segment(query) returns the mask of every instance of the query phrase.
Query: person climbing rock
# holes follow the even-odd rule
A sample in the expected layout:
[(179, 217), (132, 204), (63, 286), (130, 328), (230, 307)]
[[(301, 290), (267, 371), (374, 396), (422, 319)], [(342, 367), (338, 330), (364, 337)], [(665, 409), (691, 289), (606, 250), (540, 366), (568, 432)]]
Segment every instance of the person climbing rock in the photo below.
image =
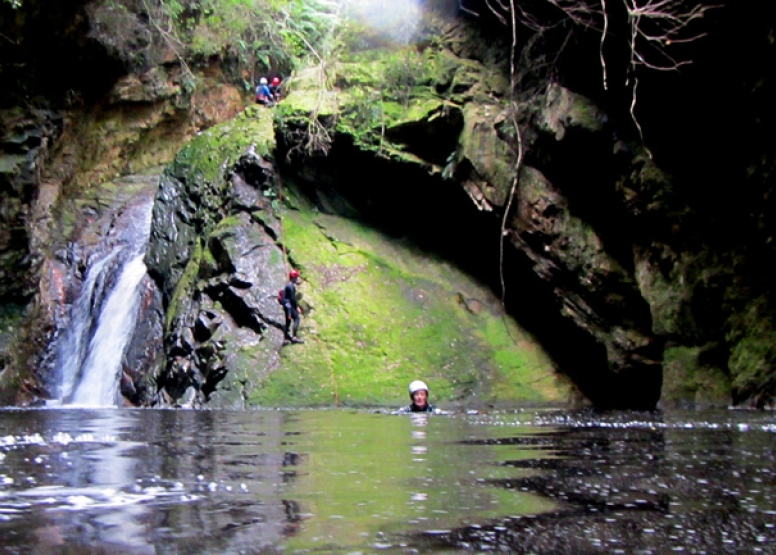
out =
[(261, 77), (258, 85), (255, 92), (255, 97), (256, 103), (259, 103), (269, 107), (274, 104), (274, 98), (272, 93), (268, 85), (267, 79), (265, 77)]
[(269, 88), (272, 94), (273, 99), (276, 103), (280, 101), (282, 93), (281, 86), (281, 81), (279, 77), (275, 76), (272, 79), (270, 83)]
[[(285, 285), (282, 295), (282, 305), (284, 309), (285, 318), (284, 333), (285, 339), (284, 344), (293, 343), (304, 343), (297, 335), (300, 322), (301, 309), (298, 305), (297, 299), (296, 286), (299, 280), (300, 274), (298, 270), (294, 269), (289, 272), (289, 282)], [(293, 322), (293, 328), (291, 327)]]
[(412, 403), (398, 410), (397, 413), (402, 414), (420, 412), (435, 412), (435, 408), (428, 403), (429, 390), (427, 385), (422, 381), (416, 380), (409, 383), (409, 395)]

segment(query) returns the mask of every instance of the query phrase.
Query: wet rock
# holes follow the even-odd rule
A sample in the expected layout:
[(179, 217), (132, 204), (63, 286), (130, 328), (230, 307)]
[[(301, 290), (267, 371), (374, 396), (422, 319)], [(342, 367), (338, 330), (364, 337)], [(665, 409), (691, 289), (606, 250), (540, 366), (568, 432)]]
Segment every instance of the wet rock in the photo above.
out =
[[(165, 352), (176, 360), (160, 371), (159, 382), (175, 400), (190, 386), (201, 392), (202, 400), (207, 399), (225, 375), (224, 351), (227, 337), (236, 330), (253, 335), (259, 341), (265, 333), (276, 309), (266, 297), (271, 288), (266, 283), (269, 277), (278, 272), (279, 249), (272, 226), (266, 223), (274, 220), (271, 196), (275, 190), (275, 172), (267, 146), (273, 135), (248, 137), (224, 151), (227, 161), (231, 156), (232, 164), (224, 164), (215, 154), (209, 141), (216, 139), (204, 134), (191, 146), (192, 152), (184, 150), (162, 181), (154, 211), (154, 230), (147, 258), (149, 267), (170, 303), (167, 319), (171, 323), (165, 341)], [(195, 166), (204, 162), (208, 164), (208, 174), (201, 172), (192, 178)], [(271, 122), (269, 113), (256, 112), (262, 116), (257, 123), (265, 125)], [(253, 214), (258, 211), (266, 215), (258, 220)], [(246, 116), (243, 121), (253, 124), (252, 116)]]
[(211, 338), (223, 321), (222, 317), (214, 311), (209, 310), (207, 311), (200, 312), (196, 321), (194, 333), (196, 339), (200, 344)]
[(551, 84), (544, 97), (545, 103), (540, 113), (539, 119), (537, 124), (540, 130), (552, 133), (556, 141), (562, 141), (568, 129), (578, 129), (593, 133), (602, 131), (608, 119), (607, 115), (591, 101), (587, 98), (571, 91), (557, 84)]
[(3, 192), (0, 202), (0, 299), (10, 298), (29, 299), (35, 290), (38, 269), (34, 263), (38, 255), (31, 250), (31, 237), (36, 233), (30, 220), (33, 205), (38, 193), (41, 169), (46, 165), (53, 144), (61, 134), (63, 121), (61, 115), (49, 111), (16, 109), (0, 111), (0, 188)]
[(163, 67), (155, 67), (141, 74), (130, 74), (125, 76), (118, 81), (111, 92), (111, 102), (116, 103), (155, 102), (172, 98), (181, 93), (180, 86), (171, 82)]
[(161, 357), (163, 350), (164, 316), (162, 308), (161, 292), (151, 278), (147, 275), (141, 283), (140, 296), (135, 332), (126, 348), (123, 365), (125, 369), (123, 376), (129, 381), (127, 388), (128, 394), (123, 391), (124, 384), (122, 380), (122, 395), (136, 406), (147, 406), (153, 403), (155, 395), (154, 374), (161, 365)]

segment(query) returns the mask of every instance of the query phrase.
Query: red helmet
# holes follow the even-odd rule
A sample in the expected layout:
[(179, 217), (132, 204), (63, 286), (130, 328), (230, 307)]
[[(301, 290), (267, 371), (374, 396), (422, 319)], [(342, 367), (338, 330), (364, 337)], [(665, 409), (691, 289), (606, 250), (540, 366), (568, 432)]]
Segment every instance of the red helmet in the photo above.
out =
[(300, 272), (298, 270), (294, 269), (295, 270), (291, 270), (289, 274), (290, 279), (294, 279), (299, 277), (300, 276)]
[(271, 83), (273, 85), (277, 85), (281, 83), (280, 79), (276, 76), (277, 77), (273, 77)]

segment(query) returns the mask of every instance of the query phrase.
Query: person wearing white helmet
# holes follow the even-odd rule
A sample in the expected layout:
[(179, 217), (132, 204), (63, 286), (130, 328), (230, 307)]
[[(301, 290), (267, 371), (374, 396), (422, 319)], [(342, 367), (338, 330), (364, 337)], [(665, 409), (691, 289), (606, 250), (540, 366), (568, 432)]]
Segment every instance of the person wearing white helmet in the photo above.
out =
[(410, 383), (408, 387), (410, 398), (412, 402), (398, 411), (400, 413), (427, 412), (434, 412), (435, 410), (428, 402), (429, 390), (428, 386), (423, 381), (415, 380)]
[(255, 99), (257, 103), (263, 104), (266, 106), (272, 106), (274, 102), (274, 98), (268, 84), (266, 77), (261, 77), (258, 85), (255, 92)]

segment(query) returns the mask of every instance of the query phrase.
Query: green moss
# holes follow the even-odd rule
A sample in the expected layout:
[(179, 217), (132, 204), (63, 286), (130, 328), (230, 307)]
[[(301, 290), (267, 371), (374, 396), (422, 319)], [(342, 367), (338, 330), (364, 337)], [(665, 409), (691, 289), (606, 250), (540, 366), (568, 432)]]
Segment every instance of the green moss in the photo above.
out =
[[(405, 384), (419, 376), (431, 383), (433, 400), (443, 405), (481, 399), (515, 402), (552, 403), (565, 399), (565, 392), (556, 382), (553, 367), (546, 355), (509, 319), (504, 322), (493, 294), (450, 265), (412, 247), (399, 244), (359, 223), (305, 211), (291, 212), (285, 219), (286, 243), (302, 273), (302, 306), (306, 308), (300, 333), (307, 343), (283, 348), (277, 370), (258, 378), (246, 396), (250, 405), (398, 405), (406, 402)], [(244, 349), (242, 356), (245, 361), (261, 359), (261, 345)], [(468, 309), (464, 298), (482, 309), (475, 311)], [(492, 380), (496, 386), (484, 386)]]
[(730, 371), (734, 377), (733, 386), (745, 396), (765, 391), (771, 394), (776, 393), (776, 381), (773, 375), (773, 370), (776, 359), (776, 333), (749, 336), (745, 337), (733, 347), (729, 361)]
[(309, 117), (312, 113), (320, 117), (329, 117), (337, 112), (337, 94), (328, 86), (328, 77), (317, 68), (309, 68), (297, 73), (289, 84), (284, 99), (275, 109), (277, 118), (283, 120), (291, 118)]
[(252, 146), (259, 155), (269, 158), (275, 147), (275, 143), (272, 111), (260, 106), (251, 106), (234, 119), (213, 127), (193, 138), (179, 153), (173, 165), (174, 171), (177, 175), (193, 175), (204, 181), (215, 182), (221, 178), (222, 167), (231, 165)]
[(166, 331), (170, 330), (175, 318), (184, 313), (188, 307), (188, 303), (193, 295), (193, 290), (196, 284), (203, 255), (203, 248), (201, 242), (197, 241), (191, 257), (182, 275), (175, 288), (166, 314), (165, 327)]
[(201, 278), (206, 279), (217, 274), (218, 272), (218, 263), (214, 255), (210, 249), (203, 249), (201, 261), (199, 266)]
[(661, 404), (666, 407), (690, 405), (695, 406), (710, 405), (726, 407), (731, 403), (731, 385), (729, 377), (721, 369), (702, 362), (703, 347), (693, 346), (674, 346), (667, 348), (664, 352), (663, 388), (661, 394)]
[(523, 402), (545, 403), (550, 402), (560, 402), (567, 398), (570, 392), (568, 384), (562, 383), (559, 377), (545, 371), (549, 364), (547, 356), (535, 342), (509, 318), (489, 318), (485, 327), (485, 339), (492, 349), (496, 360), (495, 371), (488, 381), (490, 392), (489, 397), (495, 401), (508, 401), (518, 397)]
[[(336, 67), (336, 74), (335, 85), (341, 89), (352, 88), (355, 90), (362, 90), (373, 87), (383, 80), (384, 72), (384, 67), (378, 63), (374, 63), (378, 59), (373, 55), (370, 59), (361, 59), (357, 61), (340, 63)], [(375, 54), (377, 51), (371, 51)]]
[(543, 109), (541, 125), (547, 130), (553, 132), (558, 140), (562, 140), (567, 128), (578, 128), (592, 132), (596, 132), (602, 129), (605, 118), (603, 113), (590, 99), (557, 85), (553, 85), (549, 88)]
[(458, 103), (463, 99), (455, 91), (467, 91), (483, 81), (490, 72), (480, 63), (461, 59), (449, 52), (438, 52), (428, 47), (421, 52), (413, 47), (399, 49), (391, 48), (374, 49), (353, 54), (346, 53), (325, 78), (317, 67), (301, 72), (289, 83), (289, 93), (276, 110), (281, 130), (298, 129), (305, 131), (312, 125), (311, 118), (316, 118), (331, 131), (349, 135), (360, 148), (377, 152), (397, 160), (428, 166), (425, 161), (404, 151), (404, 145), (389, 143), (385, 131), (407, 123), (421, 123), (445, 111), (454, 95)]
[[(773, 316), (769, 310), (767, 298), (761, 297), (753, 300), (743, 309), (738, 312), (728, 321), (730, 328), (725, 336), (731, 348), (728, 364), (733, 384), (735, 397), (740, 400), (765, 396), (776, 397), (776, 377), (773, 370), (776, 366), (776, 330), (772, 327)], [(736, 302), (736, 294), (730, 293), (726, 299), (727, 302)]]
[(500, 206), (505, 203), (512, 186), (514, 175), (514, 154), (509, 147), (499, 136), (493, 122), (497, 112), (496, 108), (492, 106), (483, 106), (470, 103), (464, 107), (464, 126), (459, 141), (462, 156), (470, 161), (477, 171), (493, 188), (493, 192), (488, 195), (488, 201)]

